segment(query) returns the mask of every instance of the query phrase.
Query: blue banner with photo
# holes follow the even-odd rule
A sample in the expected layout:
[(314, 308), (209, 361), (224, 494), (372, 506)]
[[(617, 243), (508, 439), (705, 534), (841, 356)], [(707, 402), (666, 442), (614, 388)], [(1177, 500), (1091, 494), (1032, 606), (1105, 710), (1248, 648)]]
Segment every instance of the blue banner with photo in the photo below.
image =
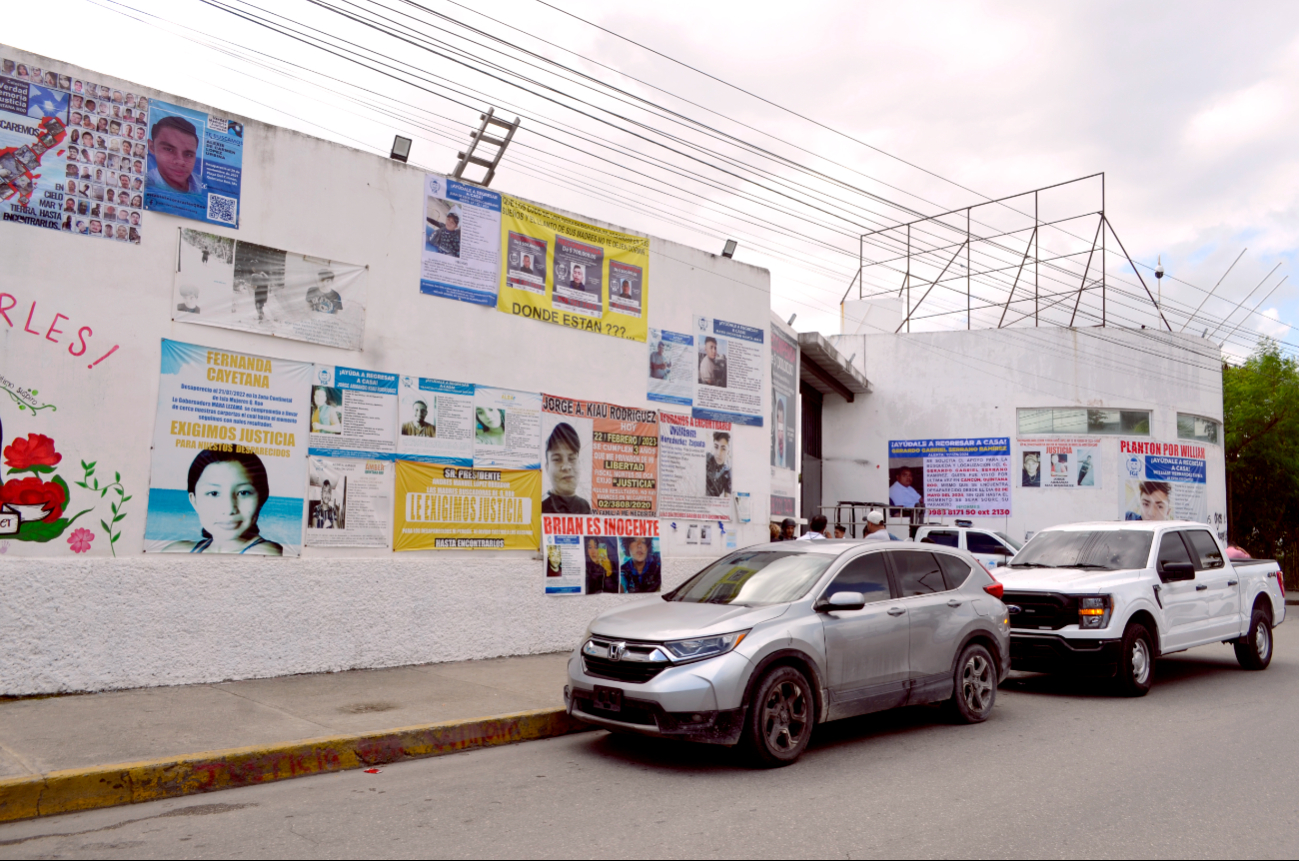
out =
[(238, 229), (242, 169), (243, 125), (235, 121), (214, 117), (202, 112), (154, 100), (149, 109), (149, 142), (144, 204), (146, 209)]

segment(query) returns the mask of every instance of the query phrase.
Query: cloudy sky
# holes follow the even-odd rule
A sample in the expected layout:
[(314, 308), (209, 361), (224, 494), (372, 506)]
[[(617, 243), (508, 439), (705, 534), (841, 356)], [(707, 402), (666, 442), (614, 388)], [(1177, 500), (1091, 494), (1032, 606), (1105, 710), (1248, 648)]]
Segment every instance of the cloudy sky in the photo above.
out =
[[(1150, 268), (1163, 258), (1163, 307), (1175, 330), (1205, 301), (1188, 331), (1208, 329), (1230, 357), (1245, 355), (1261, 332), (1299, 346), (1289, 324), (1299, 306), (1299, 275), (1291, 280), (1299, 221), (1299, 166), (1292, 141), (1299, 95), (1299, 6), (1291, 4), (1022, 3), (946, 4), (834, 3), (784, 5), (778, 17), (737, 2), (612, 3), (570, 0), (559, 9), (534, 0), (472, 4), (437, 0), (71, 0), (59, 6), (66, 27), (9, 28), (3, 38), (16, 46), (252, 117), (385, 154), (395, 133), (415, 138), (412, 163), (449, 172), (485, 106), (523, 123), (492, 187), (709, 250), (737, 238), (739, 259), (771, 269), (775, 310), (798, 315), (797, 329), (840, 330), (839, 301), (856, 273), (861, 232), (1104, 171), (1107, 217), (1153, 290)], [(1155, 326), (1158, 318), (1121, 256), (1109, 255), (1112, 324)], [(965, 295), (939, 289), (916, 328), (965, 328)], [(1043, 240), (1043, 253), (1077, 253), (1095, 229), (1095, 220), (1070, 224)], [(1099, 210), (1099, 183), (1092, 181), (1051, 204), (1060, 212)], [(863, 280), (868, 293), (898, 287), (890, 272), (872, 266)], [(1023, 199), (974, 219), (990, 229), (1025, 208)], [(1239, 256), (1214, 296), (1205, 297)], [(1007, 237), (1002, 250), (1028, 241)]]

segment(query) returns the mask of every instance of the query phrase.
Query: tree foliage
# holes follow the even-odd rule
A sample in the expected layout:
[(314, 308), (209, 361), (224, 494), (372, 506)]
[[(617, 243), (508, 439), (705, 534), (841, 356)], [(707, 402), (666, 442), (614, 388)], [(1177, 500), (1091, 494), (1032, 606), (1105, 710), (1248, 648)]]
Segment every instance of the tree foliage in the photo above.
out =
[(1276, 342), (1265, 339), (1246, 362), (1238, 367), (1223, 365), (1224, 430), (1230, 539), (1256, 556), (1280, 559), (1287, 576), (1287, 585), (1299, 585), (1299, 363), (1282, 355)]

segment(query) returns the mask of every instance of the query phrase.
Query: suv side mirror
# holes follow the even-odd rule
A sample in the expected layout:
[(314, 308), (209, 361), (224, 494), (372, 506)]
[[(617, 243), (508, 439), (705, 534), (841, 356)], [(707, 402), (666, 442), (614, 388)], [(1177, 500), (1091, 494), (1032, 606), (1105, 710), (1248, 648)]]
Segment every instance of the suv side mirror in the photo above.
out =
[(816, 610), (822, 612), (860, 610), (864, 607), (866, 602), (862, 593), (858, 592), (845, 592), (836, 592), (828, 598), (823, 598), (817, 602)]
[(1195, 576), (1195, 568), (1193, 564), (1189, 562), (1162, 562), (1159, 567), (1159, 572), (1162, 578), (1167, 582), (1193, 580)]

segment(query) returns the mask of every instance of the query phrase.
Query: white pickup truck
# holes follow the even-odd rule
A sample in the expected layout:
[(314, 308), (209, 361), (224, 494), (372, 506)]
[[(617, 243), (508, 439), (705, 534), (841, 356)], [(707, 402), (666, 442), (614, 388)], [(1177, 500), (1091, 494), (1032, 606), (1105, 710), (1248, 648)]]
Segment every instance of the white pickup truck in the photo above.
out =
[(1071, 671), (1114, 676), (1120, 693), (1141, 697), (1151, 688), (1154, 658), (1214, 642), (1231, 643), (1242, 668), (1264, 670), (1272, 658), (1272, 629), (1285, 617), (1284, 587), (1278, 563), (1270, 560), (1229, 560), (1210, 529), (1194, 522), (1102, 522), (1063, 525), (1040, 531), (1020, 549), (1009, 566), (996, 569), (1010, 613), (1012, 669), (1040, 672)]

